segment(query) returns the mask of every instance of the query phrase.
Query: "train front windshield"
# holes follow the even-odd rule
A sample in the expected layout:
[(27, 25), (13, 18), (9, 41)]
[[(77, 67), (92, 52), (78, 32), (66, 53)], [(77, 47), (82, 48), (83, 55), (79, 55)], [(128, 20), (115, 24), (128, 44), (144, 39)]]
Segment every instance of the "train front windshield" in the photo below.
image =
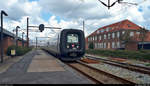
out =
[(68, 34), (67, 37), (67, 42), (70, 43), (78, 43), (79, 41), (78, 34)]

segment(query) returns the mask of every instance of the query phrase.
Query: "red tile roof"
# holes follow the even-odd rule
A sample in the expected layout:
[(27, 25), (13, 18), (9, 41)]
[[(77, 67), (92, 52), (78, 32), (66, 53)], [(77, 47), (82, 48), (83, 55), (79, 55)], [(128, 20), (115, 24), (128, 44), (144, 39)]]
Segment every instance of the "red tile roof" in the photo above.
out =
[[(140, 26), (139, 26), (127, 19), (126, 19), (124, 20), (123, 20), (119, 22), (108, 25), (100, 28), (98, 30), (106, 29), (108, 27), (112, 27), (113, 29), (108, 32), (119, 30), (122, 29), (127, 29), (136, 30), (140, 29)], [(91, 34), (89, 36), (96, 34), (97, 30), (95, 31)], [(128, 27), (129, 26), (131, 27)]]

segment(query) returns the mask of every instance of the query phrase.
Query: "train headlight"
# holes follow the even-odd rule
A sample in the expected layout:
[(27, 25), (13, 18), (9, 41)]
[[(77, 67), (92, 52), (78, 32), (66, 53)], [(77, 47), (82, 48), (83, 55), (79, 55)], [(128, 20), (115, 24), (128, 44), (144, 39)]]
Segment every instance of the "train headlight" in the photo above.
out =
[(79, 48), (79, 46), (76, 47)]
[(68, 44), (67, 47), (68, 48), (69, 48)]

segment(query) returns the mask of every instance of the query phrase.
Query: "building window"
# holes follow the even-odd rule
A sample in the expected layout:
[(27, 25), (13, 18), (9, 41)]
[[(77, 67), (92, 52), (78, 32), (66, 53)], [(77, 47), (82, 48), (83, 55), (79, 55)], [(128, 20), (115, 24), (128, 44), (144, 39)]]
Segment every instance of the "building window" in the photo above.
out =
[(115, 33), (112, 33), (112, 38), (115, 38)]
[(115, 48), (115, 42), (112, 42), (112, 48)]
[(110, 39), (110, 34), (108, 34), (108, 39)]
[(101, 48), (101, 43), (99, 43), (99, 48)]
[(102, 48), (106, 48), (106, 43), (104, 43), (104, 47)]
[(109, 27), (109, 30), (113, 29), (111, 28), (113, 27)]
[(106, 35), (104, 35), (104, 39), (106, 39)]
[(101, 48), (103, 48), (103, 43), (101, 43)]
[(96, 43), (96, 48), (98, 48), (98, 43)]
[(97, 40), (97, 36), (95, 36), (95, 40)]
[(117, 36), (119, 39), (120, 35), (120, 32), (117, 32)]
[(101, 48), (101, 43), (99, 43), (99, 48)]
[(96, 43), (95, 44), (95, 48), (97, 48)]
[(134, 32), (130, 32), (130, 36), (134, 36)]
[(108, 42), (107, 48), (110, 48), (110, 42)]
[(120, 48), (120, 42), (117, 42), (117, 48)]
[(99, 37), (99, 40), (101, 40), (101, 34)]
[(137, 32), (135, 33), (139, 35), (140, 33), (141, 32)]

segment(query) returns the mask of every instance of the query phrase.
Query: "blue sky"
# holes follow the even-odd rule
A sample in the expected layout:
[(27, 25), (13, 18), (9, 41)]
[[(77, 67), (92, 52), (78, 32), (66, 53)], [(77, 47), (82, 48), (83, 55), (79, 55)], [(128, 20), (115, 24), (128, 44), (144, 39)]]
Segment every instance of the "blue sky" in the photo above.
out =
[[(49, 20), (52, 15), (53, 17), (53, 14), (49, 12), (43, 11), (41, 11), (41, 16), (40, 17), (46, 21), (48, 21)], [(56, 18), (58, 22), (59, 23), (61, 19), (60, 16), (56, 16)], [(38, 1), (40, 0), (29, 0), (29, 2)], [(62, 18), (62, 19), (66, 20), (63, 18)]]

